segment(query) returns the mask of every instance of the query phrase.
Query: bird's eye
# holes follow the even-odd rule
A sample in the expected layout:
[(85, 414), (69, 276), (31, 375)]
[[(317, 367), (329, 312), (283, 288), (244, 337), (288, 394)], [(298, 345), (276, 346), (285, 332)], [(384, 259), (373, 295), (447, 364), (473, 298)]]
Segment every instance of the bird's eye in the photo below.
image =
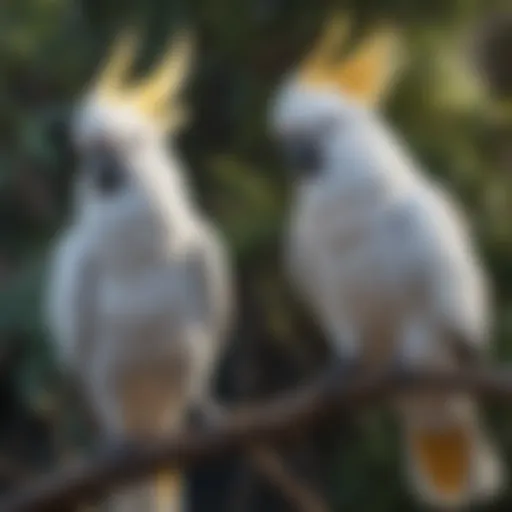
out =
[(103, 154), (97, 155), (94, 171), (94, 180), (98, 190), (105, 195), (109, 195), (115, 192), (122, 187), (126, 179), (126, 174), (123, 166), (118, 158), (114, 155), (110, 153), (105, 153)]
[(84, 151), (80, 159), (82, 164), (81, 169), (84, 174), (96, 190), (103, 195), (112, 195), (122, 188), (127, 178), (127, 173), (118, 152), (104, 146), (100, 144), (94, 147), (91, 147)]
[(316, 138), (302, 136), (300, 137), (294, 136), (285, 138), (282, 142), (284, 157), (288, 167), (295, 173), (310, 176), (317, 173), (322, 165), (322, 156), (321, 145)]

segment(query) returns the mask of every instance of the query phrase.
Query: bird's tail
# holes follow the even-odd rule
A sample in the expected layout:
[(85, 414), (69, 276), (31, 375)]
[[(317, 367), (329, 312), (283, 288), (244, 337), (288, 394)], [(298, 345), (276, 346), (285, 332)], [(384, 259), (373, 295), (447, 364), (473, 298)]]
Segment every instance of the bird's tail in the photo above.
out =
[(183, 476), (180, 472), (164, 471), (160, 471), (157, 475), (153, 476), (151, 480), (124, 488), (117, 492), (108, 499), (108, 512), (186, 512), (186, 505), (185, 488)]
[(415, 490), (424, 501), (436, 507), (451, 508), (489, 500), (499, 492), (504, 480), (504, 473), (501, 461), (494, 446), (478, 420), (478, 413), (474, 404), (463, 403), (454, 399), (448, 405), (452, 412), (464, 410), (464, 414), (453, 414), (446, 416), (446, 405), (437, 412), (430, 408), (428, 421), (408, 421), (404, 417), (405, 435), (405, 451), (408, 462), (408, 474)]

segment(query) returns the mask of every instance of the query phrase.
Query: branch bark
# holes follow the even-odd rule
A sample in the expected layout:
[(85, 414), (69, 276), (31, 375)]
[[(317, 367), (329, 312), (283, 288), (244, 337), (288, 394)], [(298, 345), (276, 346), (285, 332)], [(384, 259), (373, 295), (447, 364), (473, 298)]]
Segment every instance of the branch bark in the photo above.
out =
[(285, 466), (283, 462), (274, 451), (265, 446), (250, 448), (249, 454), (252, 465), (272, 484), (294, 508), (298, 512), (329, 512), (329, 508), (322, 498), (315, 493), (307, 486), (305, 482), (301, 481), (291, 474)]
[(188, 466), (198, 461), (238, 450), (245, 450), (258, 444), (281, 440), (292, 430), (309, 428), (339, 414), (341, 408), (361, 407), (382, 399), (393, 393), (427, 388), (438, 391), (466, 391), (490, 400), (512, 401), (512, 370), (467, 370), (455, 373), (388, 371), (359, 376), (349, 381), (333, 378), (332, 374), (323, 375), (312, 383), (282, 394), (264, 404), (241, 408), (231, 414), (211, 428), (195, 432), (189, 430), (177, 436), (155, 444), (140, 446), (129, 446), (112, 454), (100, 454), (91, 460), (74, 465), (40, 479), (1, 500), (0, 508), (3, 512), (48, 511), (60, 510), (72, 504), (78, 504), (115, 487), (135, 481), (154, 471), (171, 466)]

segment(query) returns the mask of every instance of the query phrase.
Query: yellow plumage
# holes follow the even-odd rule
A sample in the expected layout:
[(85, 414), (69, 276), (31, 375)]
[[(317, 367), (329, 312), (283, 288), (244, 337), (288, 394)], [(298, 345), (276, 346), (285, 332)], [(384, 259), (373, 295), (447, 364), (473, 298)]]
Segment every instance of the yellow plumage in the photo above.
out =
[(349, 26), (348, 20), (340, 15), (332, 17), (319, 41), (305, 59), (298, 70), (299, 81), (304, 84), (315, 88), (326, 86), (335, 87), (346, 96), (371, 105), (377, 103), (390, 81), (401, 59), (399, 55), (399, 38), (397, 30), (390, 26), (383, 25), (374, 30), (373, 34), (346, 58), (335, 58), (337, 47), (345, 41)]
[(439, 430), (425, 429), (417, 430), (412, 433), (411, 452), (418, 469), (424, 476), (436, 493), (449, 499), (457, 499), (466, 493), (470, 480), (472, 444), (467, 430), (458, 426)]
[(175, 40), (171, 48), (166, 51), (160, 61), (159, 65), (155, 66), (150, 74), (131, 85), (127, 85), (127, 76), (133, 63), (138, 47), (138, 39), (132, 27), (123, 31), (117, 40), (106, 64), (94, 83), (92, 93), (97, 98), (111, 103), (128, 105), (156, 124), (165, 129), (172, 129), (184, 121), (185, 114), (182, 106), (176, 102), (176, 97), (179, 93), (182, 85), (188, 74), (192, 59), (193, 44), (191, 35), (185, 32), (181, 33)]
[(157, 476), (157, 483), (156, 510), (159, 512), (177, 512), (182, 509), (181, 504), (183, 498), (182, 494), (184, 490), (183, 474), (176, 471), (160, 471)]

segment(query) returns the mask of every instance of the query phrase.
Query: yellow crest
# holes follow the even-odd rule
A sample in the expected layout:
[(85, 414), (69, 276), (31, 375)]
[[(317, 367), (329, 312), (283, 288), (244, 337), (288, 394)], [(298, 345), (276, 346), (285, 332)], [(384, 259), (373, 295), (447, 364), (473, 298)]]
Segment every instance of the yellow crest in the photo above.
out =
[(174, 44), (165, 52), (158, 65), (153, 68), (149, 74), (132, 85), (128, 85), (128, 74), (132, 66), (138, 47), (138, 42), (133, 29), (126, 29), (117, 40), (109, 59), (96, 80), (94, 87), (94, 94), (98, 97), (105, 98), (110, 101), (131, 105), (146, 117), (168, 129), (183, 122), (184, 112), (180, 105), (175, 104), (176, 96), (180, 93), (182, 85), (188, 74), (192, 58), (192, 41), (189, 33), (181, 33), (179, 37), (174, 40)]
[(399, 51), (399, 40), (397, 32), (390, 26), (380, 26), (346, 58), (336, 58), (334, 54), (337, 48), (346, 38), (349, 27), (348, 20), (338, 15), (331, 18), (317, 44), (308, 55), (299, 69), (299, 81), (313, 87), (328, 85), (336, 87), (345, 95), (369, 105), (375, 105), (379, 101), (391, 82), (397, 70), (400, 58)]

